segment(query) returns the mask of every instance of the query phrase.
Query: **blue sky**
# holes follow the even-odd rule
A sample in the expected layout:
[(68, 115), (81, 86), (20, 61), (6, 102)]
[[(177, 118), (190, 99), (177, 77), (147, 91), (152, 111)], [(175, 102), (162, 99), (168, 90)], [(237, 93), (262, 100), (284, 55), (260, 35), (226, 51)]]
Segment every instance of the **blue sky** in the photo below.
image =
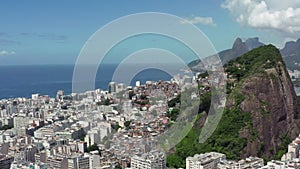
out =
[(218, 51), (232, 47), (233, 40), (237, 37), (245, 38), (252, 37), (259, 37), (265, 43), (272, 43), (280, 47), (286, 40), (294, 40), (299, 37), (300, 27), (298, 23), (300, 4), (289, 0), (283, 5), (277, 0), (271, 0), (267, 2), (260, 0), (209, 0), (211, 1), (197, 0), (186, 1), (180, 0), (166, 0), (162, 1), (154, 0), (136, 0), (106, 1), (92, 0), (88, 1), (54, 0), (49, 1), (31, 0), (22, 1), (12, 0), (2, 0), (0, 6), (0, 65), (37, 64), (74, 64), (81, 49), (87, 40), (93, 33), (106, 24), (118, 18), (123, 16), (140, 12), (157, 12), (168, 13), (188, 19), (206, 34)]

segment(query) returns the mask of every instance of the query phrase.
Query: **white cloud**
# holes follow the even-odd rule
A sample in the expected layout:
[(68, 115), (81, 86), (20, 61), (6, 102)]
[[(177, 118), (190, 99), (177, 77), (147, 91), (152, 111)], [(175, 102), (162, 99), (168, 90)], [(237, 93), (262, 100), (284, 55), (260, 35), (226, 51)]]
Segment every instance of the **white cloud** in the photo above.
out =
[(216, 26), (216, 24), (214, 22), (212, 17), (206, 17), (194, 16), (196, 17), (187, 18), (183, 18), (186, 19), (180, 22), (183, 24), (189, 23), (193, 24), (197, 25), (195, 24), (207, 25), (212, 26)]
[(5, 56), (17, 54), (13, 51), (0, 50), (0, 56)]
[(228, 9), (235, 18), (237, 22), (243, 25), (249, 26), (254, 28), (272, 30), (281, 33), (282, 36), (289, 37), (300, 36), (300, 1), (296, 0), (284, 0), (286, 1), (278, 0), (267, 0), (269, 1), (263, 0), (226, 0), (222, 5), (223, 8)]

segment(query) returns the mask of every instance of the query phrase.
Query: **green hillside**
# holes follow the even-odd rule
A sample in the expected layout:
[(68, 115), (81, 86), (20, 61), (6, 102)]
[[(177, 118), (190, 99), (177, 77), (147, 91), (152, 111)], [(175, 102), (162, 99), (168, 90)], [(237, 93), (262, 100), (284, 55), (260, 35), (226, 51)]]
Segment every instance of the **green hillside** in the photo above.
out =
[[(185, 168), (185, 161), (186, 157), (196, 154), (214, 151), (226, 154), (227, 158), (237, 160), (242, 158), (242, 155), (247, 153), (246, 147), (250, 145), (253, 141), (258, 144), (255, 154), (267, 158), (280, 158), (285, 151), (290, 140), (290, 136), (282, 134), (280, 138), (276, 135), (273, 137), (278, 137), (278, 150), (267, 150), (267, 145), (264, 145), (264, 136), (260, 136), (260, 134), (253, 124), (253, 112), (248, 112), (241, 108), (241, 103), (245, 101), (247, 104), (251, 97), (242, 92), (246, 80), (258, 76), (268, 77), (275, 82), (274, 78), (278, 77), (287, 72), (280, 72), (285, 69), (278, 69), (282, 64), (285, 67), (278, 49), (271, 45), (256, 48), (255, 49), (232, 61), (225, 65), (225, 69), (229, 77), (227, 88), (228, 92), (227, 101), (230, 100), (230, 104), (226, 106), (221, 121), (211, 137), (206, 142), (199, 144), (198, 140), (201, 130), (201, 121), (203, 121), (206, 116), (204, 112), (199, 112), (198, 119), (195, 123), (193, 128), (188, 134), (170, 153), (167, 158), (167, 162), (168, 166), (177, 168), (181, 167)], [(262, 120), (271, 118), (263, 115), (264, 111), (256, 110), (254, 111), (260, 115)], [(265, 73), (267, 69), (276, 69), (278, 73), (272, 74)], [(240, 130), (245, 130), (247, 134), (247, 137), (241, 137)], [(209, 100), (211, 97), (202, 97), (201, 99)], [(261, 101), (260, 105), (269, 104), (266, 102)], [(276, 81), (282, 85), (284, 85), (284, 83), (280, 81)], [(200, 103), (210, 103), (205, 100)], [(272, 114), (271, 109), (268, 113)], [(209, 92), (205, 95), (209, 96)]]

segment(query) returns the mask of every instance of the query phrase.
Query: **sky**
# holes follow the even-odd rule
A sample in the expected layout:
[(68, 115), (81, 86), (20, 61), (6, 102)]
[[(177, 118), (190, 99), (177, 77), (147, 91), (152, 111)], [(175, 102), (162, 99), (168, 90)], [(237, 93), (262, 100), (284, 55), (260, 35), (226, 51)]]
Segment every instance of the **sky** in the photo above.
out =
[[(80, 0), (76, 1), (70, 0), (53, 0), (49, 1), (31, 0), (22, 1), (14, 0), (1, 0), (0, 5), (0, 65), (20, 65), (49, 64), (75, 64), (77, 58), (82, 48), (88, 39), (100, 28), (114, 20), (127, 15), (144, 12), (158, 12), (171, 14), (180, 17), (185, 18), (188, 22), (193, 24), (203, 32), (213, 44), (217, 51), (231, 48), (234, 41), (238, 36), (244, 39), (251, 37), (259, 37), (261, 41), (267, 44), (271, 43), (280, 48), (284, 46), (284, 42), (298, 39), (300, 36), (300, 1), (292, 0), (285, 0), (284, 2), (279, 0), (212, 0), (208, 1), (200, 0), (191, 0), (187, 1), (179, 0), (124, 0), (120, 1), (110, 0), (92, 0), (86, 1)], [(173, 48), (178, 48), (175, 44)]]

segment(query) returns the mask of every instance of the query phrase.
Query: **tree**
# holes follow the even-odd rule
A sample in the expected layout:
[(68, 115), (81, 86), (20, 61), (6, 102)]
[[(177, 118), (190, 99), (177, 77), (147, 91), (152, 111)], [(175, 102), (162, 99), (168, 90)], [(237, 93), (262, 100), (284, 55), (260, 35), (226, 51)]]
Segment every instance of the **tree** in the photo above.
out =
[(115, 168), (116, 169), (122, 169), (122, 167), (119, 163)]
[(84, 132), (81, 138), (79, 139), (82, 141), (84, 141), (86, 134), (86, 133), (87, 132), (83, 131)]
[(140, 96), (141, 101), (142, 100), (146, 100), (147, 98), (147, 96), (143, 94)]
[(131, 100), (134, 95), (135, 97), (135, 95), (134, 91), (129, 91), (129, 99)]
[(168, 107), (175, 107), (176, 105), (176, 103), (180, 103), (181, 101), (181, 94), (178, 95), (174, 98), (169, 101), (168, 102)]
[(107, 98), (106, 100), (105, 98), (104, 105), (110, 105), (110, 99)]
[(98, 150), (99, 152), (99, 149), (97, 145), (95, 144), (92, 145), (87, 148), (87, 152)]
[(112, 128), (116, 131), (118, 131), (119, 128), (123, 128), (118, 124), (114, 124), (116, 125), (112, 125)]
[(126, 128), (128, 130), (130, 126), (131, 122), (132, 121), (126, 121), (124, 124), (124, 125)]
[(5, 125), (1, 127), (0, 130), (7, 130), (12, 128), (14, 128), (7, 125)]

